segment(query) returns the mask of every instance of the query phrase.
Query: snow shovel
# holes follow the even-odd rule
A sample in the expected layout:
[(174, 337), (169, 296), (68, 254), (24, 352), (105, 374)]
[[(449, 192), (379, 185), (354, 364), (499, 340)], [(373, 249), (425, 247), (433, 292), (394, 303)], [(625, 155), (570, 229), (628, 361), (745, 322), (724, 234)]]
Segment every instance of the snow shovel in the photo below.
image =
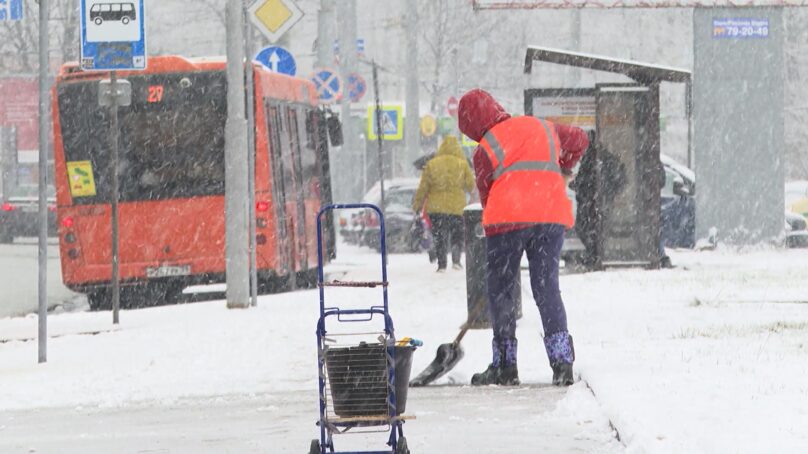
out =
[[(459, 333), (453, 342), (442, 344), (438, 347), (436, 357), (420, 374), (410, 381), (409, 387), (418, 387), (427, 385), (431, 383), (444, 375), (454, 368), (457, 363), (463, 358), (464, 352), (460, 345), (460, 343), (469, 329), (469, 323), (467, 320), (462, 326)], [(488, 306), (484, 304), (479, 304), (471, 314), (470, 320), (476, 319)]]

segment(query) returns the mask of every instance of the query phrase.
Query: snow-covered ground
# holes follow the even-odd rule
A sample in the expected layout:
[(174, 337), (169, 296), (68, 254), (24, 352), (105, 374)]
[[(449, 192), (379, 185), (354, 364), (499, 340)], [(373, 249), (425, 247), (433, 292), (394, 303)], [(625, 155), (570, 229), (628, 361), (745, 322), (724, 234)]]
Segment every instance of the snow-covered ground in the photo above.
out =
[[(520, 375), (526, 386), (511, 390), (445, 386), (411, 390), (406, 412), (418, 418), (405, 426), (413, 452), (619, 452), (727, 452), (805, 452), (808, 448), (808, 387), (803, 380), (808, 372), (808, 255), (802, 251), (758, 250), (672, 253), (677, 269), (661, 271), (621, 270), (562, 276), (562, 285), (578, 358), (576, 369), (585, 380), (566, 390), (546, 386), (551, 376), (541, 342), (540, 320), (524, 286), (524, 316), (518, 324)], [(315, 291), (261, 297), (258, 308), (228, 311), (220, 301), (122, 312), (120, 327), (112, 327), (110, 313), (65, 313), (50, 317), (49, 363), (36, 365), (36, 342), (11, 340), (36, 337), (36, 317), (0, 319), (0, 416), (0, 452), (103, 452), (102, 429), (80, 421), (132, 420), (132, 427), (108, 436), (127, 444), (122, 453), (162, 447), (142, 438), (142, 432), (174, 414), (191, 427), (215, 427), (216, 414), (226, 428), (229, 416), (254, 421), (256, 449), (265, 452), (301, 452), (316, 434), (316, 353), (314, 332), (318, 300)], [(389, 270), (391, 309), (398, 336), (418, 337), (426, 344), (415, 354), (413, 370), (416, 374), (433, 358), (437, 345), (452, 340), (466, 315), (464, 272), (435, 273), (423, 255), (391, 255)], [(490, 359), (490, 331), (471, 331), (463, 341), (466, 357), (441, 383), (467, 383), (472, 373), (484, 369)], [(356, 280), (376, 278), (379, 257), (368, 250), (343, 247), (331, 270)], [(361, 306), (380, 301), (379, 290), (339, 289), (326, 294), (329, 304)], [(67, 424), (63, 430), (73, 438), (39, 435), (30, 425), (73, 411), (82, 430)], [(196, 431), (189, 429), (179, 446), (197, 446)], [(225, 452), (226, 442), (221, 442), (207, 452)], [(615, 425), (623, 442), (617, 441), (608, 421)], [(199, 415), (197, 424), (182, 415)], [(166, 452), (201, 452), (185, 448)]]

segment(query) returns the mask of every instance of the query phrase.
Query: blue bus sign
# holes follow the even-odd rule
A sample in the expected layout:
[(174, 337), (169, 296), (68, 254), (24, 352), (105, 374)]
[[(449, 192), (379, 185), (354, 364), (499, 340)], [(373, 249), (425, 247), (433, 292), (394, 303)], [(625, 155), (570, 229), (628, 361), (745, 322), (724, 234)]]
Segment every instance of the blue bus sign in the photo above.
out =
[(19, 21), (23, 19), (23, 0), (0, 0), (0, 21)]
[(80, 65), (83, 70), (144, 70), (146, 66), (145, 21), (144, 0), (82, 0), (80, 21), (81, 35), (81, 56)]

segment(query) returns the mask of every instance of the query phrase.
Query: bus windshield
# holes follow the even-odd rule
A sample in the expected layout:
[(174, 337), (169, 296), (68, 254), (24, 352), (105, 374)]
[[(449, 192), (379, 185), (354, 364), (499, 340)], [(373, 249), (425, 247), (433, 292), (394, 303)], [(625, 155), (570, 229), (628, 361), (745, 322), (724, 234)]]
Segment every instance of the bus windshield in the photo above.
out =
[[(132, 76), (127, 78), (132, 86), (132, 106), (119, 108), (119, 184), (121, 201), (144, 201), (219, 195), (224, 194), (224, 136), (226, 116), (226, 81), (224, 72), (196, 72)], [(62, 83), (58, 88), (59, 118), (66, 162), (89, 161), (92, 167), (96, 190), (94, 195), (73, 196), (74, 204), (110, 203), (111, 199), (111, 181), (109, 134), (110, 117), (109, 107), (98, 107), (98, 81)]]

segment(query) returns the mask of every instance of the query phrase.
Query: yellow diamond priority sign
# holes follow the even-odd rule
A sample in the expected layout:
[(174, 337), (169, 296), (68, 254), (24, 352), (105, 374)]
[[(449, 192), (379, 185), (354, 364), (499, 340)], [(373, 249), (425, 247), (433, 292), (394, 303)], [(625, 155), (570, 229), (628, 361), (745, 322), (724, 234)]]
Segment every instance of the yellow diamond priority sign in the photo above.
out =
[(303, 17), (303, 12), (293, 0), (258, 0), (248, 9), (248, 16), (253, 24), (273, 43), (276, 42)]

